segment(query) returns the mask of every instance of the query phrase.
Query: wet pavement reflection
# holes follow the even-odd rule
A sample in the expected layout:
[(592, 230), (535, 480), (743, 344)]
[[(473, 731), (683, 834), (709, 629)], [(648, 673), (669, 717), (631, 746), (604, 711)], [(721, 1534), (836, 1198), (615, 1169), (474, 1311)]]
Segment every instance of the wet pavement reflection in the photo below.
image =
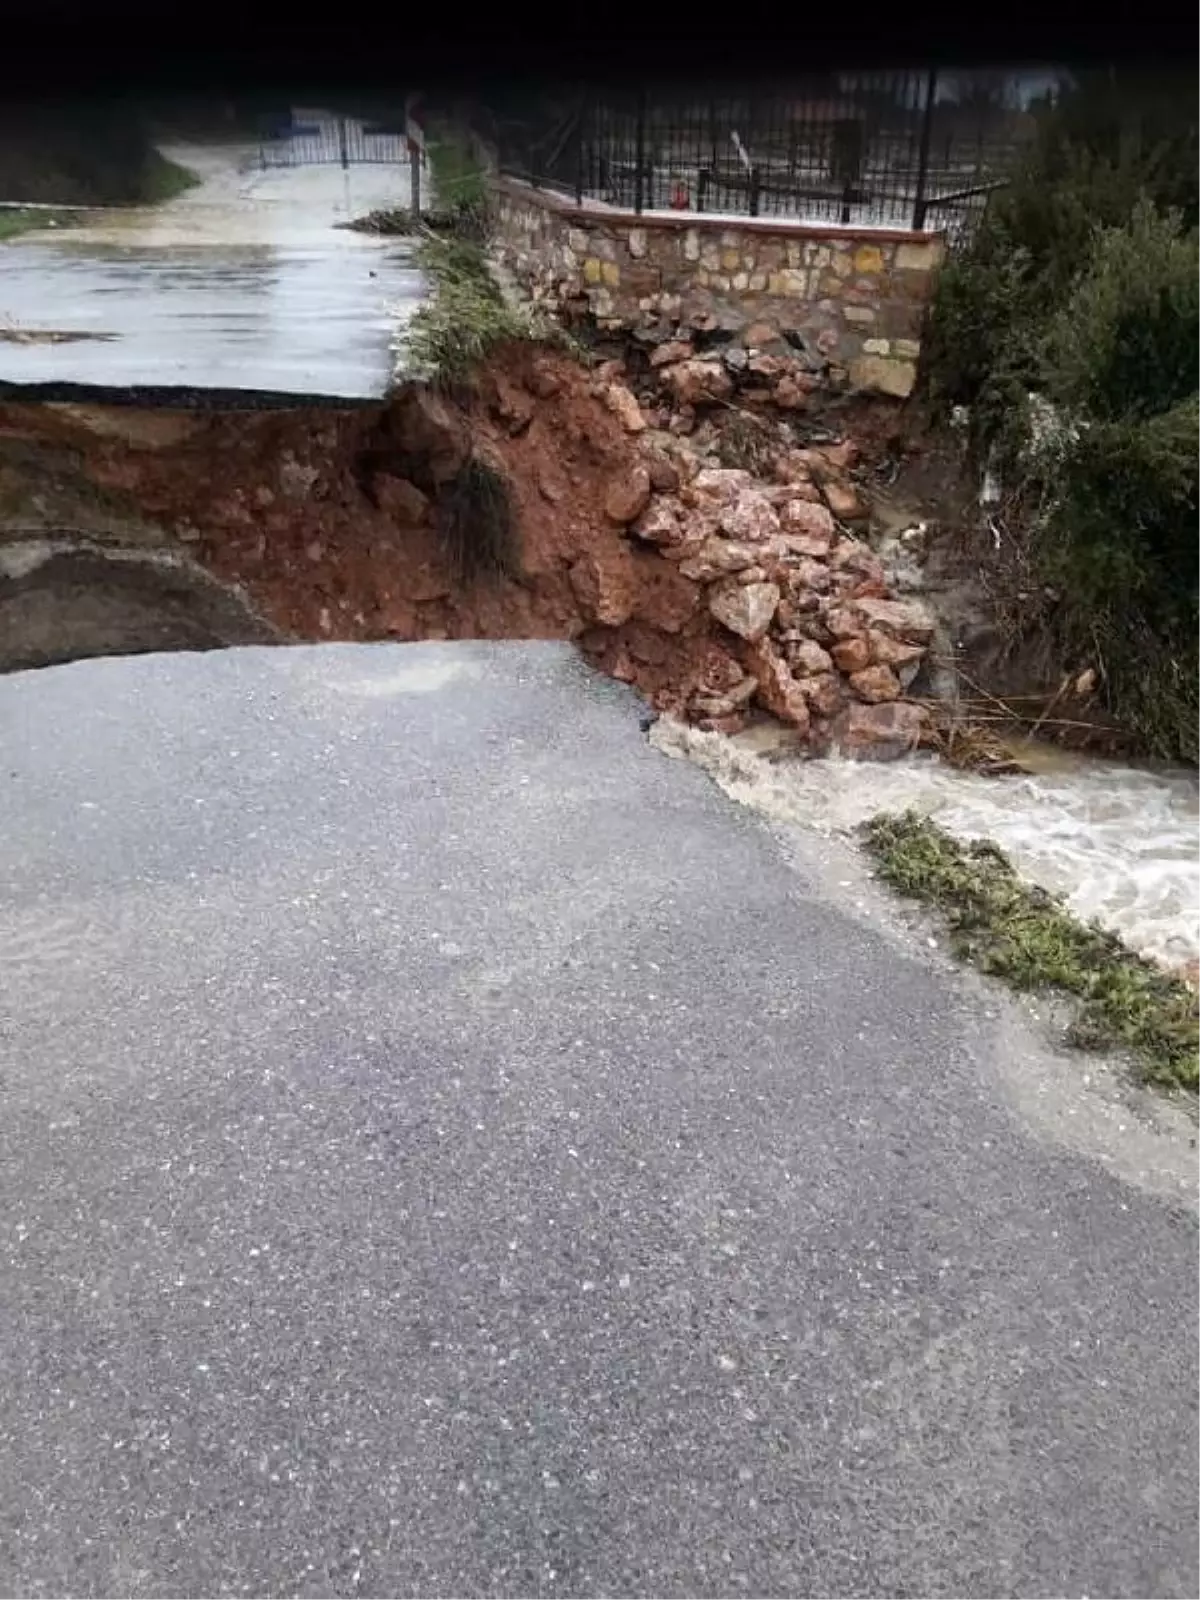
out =
[[(422, 282), (406, 242), (350, 232), (337, 225), (379, 207), (408, 205), (407, 173), (395, 167), (302, 167), (262, 172), (251, 148), (181, 147), (166, 152), (201, 176), (200, 186), (161, 207), (90, 213), (78, 227), (30, 232), (0, 247), (0, 381), (28, 384), (71, 384), (269, 391), (287, 394), (368, 399), (383, 396), (392, 375), (394, 337), (422, 298)], [(65, 333), (92, 337), (52, 340), (45, 336)]]

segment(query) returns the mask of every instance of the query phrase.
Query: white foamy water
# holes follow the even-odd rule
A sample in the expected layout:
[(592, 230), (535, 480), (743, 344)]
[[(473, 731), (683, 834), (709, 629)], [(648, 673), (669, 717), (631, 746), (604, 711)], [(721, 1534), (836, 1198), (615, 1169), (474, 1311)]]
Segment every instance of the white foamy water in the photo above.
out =
[(1105, 762), (1062, 757), (1053, 764), (1062, 768), (1031, 776), (987, 777), (956, 771), (924, 756), (888, 763), (858, 763), (841, 760), (765, 761), (749, 735), (731, 739), (659, 719), (650, 740), (665, 753), (692, 759), (705, 768), (731, 797), (775, 821), (843, 835), (878, 812), (918, 809), (960, 839), (988, 839), (1003, 849), (1023, 876), (1062, 896), (1077, 917), (1099, 921), (1139, 952), (1174, 967), (1200, 959), (1200, 804), (1196, 774), (1188, 769), (1156, 772)]

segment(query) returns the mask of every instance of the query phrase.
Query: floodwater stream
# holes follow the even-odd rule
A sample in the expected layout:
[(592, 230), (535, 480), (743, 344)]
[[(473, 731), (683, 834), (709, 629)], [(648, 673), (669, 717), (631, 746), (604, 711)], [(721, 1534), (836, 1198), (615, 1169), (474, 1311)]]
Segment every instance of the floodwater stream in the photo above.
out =
[(777, 823), (844, 835), (876, 813), (915, 808), (961, 839), (988, 839), (1002, 848), (1025, 877), (1062, 896), (1075, 914), (1109, 928), (1134, 949), (1173, 968), (1194, 971), (1200, 956), (1200, 787), (1194, 769), (1136, 767), (1072, 755), (1048, 745), (1021, 752), (1032, 770), (1025, 776), (987, 777), (952, 769), (930, 755), (877, 765), (830, 759), (770, 760), (763, 736), (754, 729), (732, 739), (662, 720), (652, 729), (651, 740), (666, 753), (693, 760), (706, 769), (730, 796)]

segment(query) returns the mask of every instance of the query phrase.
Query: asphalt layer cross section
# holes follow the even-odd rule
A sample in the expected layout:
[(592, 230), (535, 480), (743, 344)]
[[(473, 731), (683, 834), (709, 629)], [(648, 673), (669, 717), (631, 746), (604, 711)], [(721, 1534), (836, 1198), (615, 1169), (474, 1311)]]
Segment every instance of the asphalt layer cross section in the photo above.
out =
[(566, 645), (433, 645), (264, 648), (80, 662), (0, 679), (5, 827), (0, 834), (0, 1593), (25, 1596), (374, 1595), (1193, 1595), (1197, 1592), (1196, 1228), (1188, 1201), (1044, 1133), (1005, 1091), (1005, 1051), (1026, 1046), (998, 1024), (984, 985), (924, 958), (839, 903), (817, 861), (725, 798), (702, 772), (649, 746), (631, 692), (592, 675)]
[(184, 386), (105, 385), (58, 382), (41, 384), (0, 381), (0, 400), (14, 403), (122, 406), (143, 410), (182, 410), (187, 412), (289, 410), (317, 407), (342, 410), (378, 409), (381, 400), (376, 397), (355, 397), (338, 394), (297, 393), (281, 390), (259, 390), (243, 388), (195, 388)]

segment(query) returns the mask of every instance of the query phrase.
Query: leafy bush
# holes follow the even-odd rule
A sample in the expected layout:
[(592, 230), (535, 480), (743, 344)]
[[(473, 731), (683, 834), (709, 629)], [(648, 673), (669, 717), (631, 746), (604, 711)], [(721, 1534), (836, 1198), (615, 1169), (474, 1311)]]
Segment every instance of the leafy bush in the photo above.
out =
[(999, 470), (1027, 519), (1024, 534), (1034, 577), (1059, 595), (1053, 607), (1026, 612), (1026, 627), (1048, 626), (1067, 665), (1099, 667), (1109, 708), (1157, 754), (1197, 759), (1197, 350), (1200, 334), (1197, 264), (1197, 153), (1194, 85), (1108, 73), (1090, 76), (1045, 117), (1027, 161), (993, 203), (970, 249), (942, 272), (925, 345), (924, 387), (935, 411), (968, 405), (975, 459)]
[(482, 244), (455, 236), (440, 237), (430, 234), (418, 248), (417, 259), (431, 281), (432, 297), (414, 313), (408, 332), (408, 359), (414, 374), (449, 391), (461, 391), (468, 387), (474, 370), (499, 347), (514, 342), (552, 344), (564, 349), (571, 346), (566, 334), (531, 306), (507, 301), (489, 268)]
[(1196, 761), (1200, 703), (1197, 674), (1197, 520), (1200, 513), (1200, 470), (1197, 456), (1200, 404), (1194, 394), (1168, 411), (1145, 420), (1122, 419), (1088, 424), (1058, 452), (1054, 466), (1045, 468), (1054, 485), (1036, 533), (1040, 573), (1061, 595), (1051, 619), (1064, 651), (1077, 661), (1090, 661), (1102, 669), (1110, 708), (1123, 723), (1138, 730), (1150, 753)]
[(928, 395), (938, 409), (960, 404), (975, 408), (975, 441), (984, 448), (1005, 431), (1012, 392), (1042, 387), (1046, 324), (1063, 305), (1090, 258), (1097, 230), (1125, 226), (1147, 194), (1130, 159), (1113, 160), (1094, 150), (1059, 144), (1045, 137), (1034, 148), (1009, 185), (995, 195), (970, 250), (944, 268), (923, 346), (924, 374)]
[(1200, 345), (1200, 278), (1197, 271), (1197, 233), (1181, 233), (1177, 214), (1161, 214), (1143, 197), (1126, 224), (1096, 233), (1086, 267), (1047, 329), (1043, 361), (1044, 386), (1056, 403), (1098, 419), (1149, 417), (1170, 409), (1197, 389), (1197, 350)]
[(1197, 759), (1197, 540), (1200, 410), (1196, 389), (1200, 317), (1196, 233), (1180, 234), (1178, 216), (1160, 214), (1143, 199), (1126, 225), (1098, 232), (1086, 268), (1047, 330), (1043, 354), (1044, 391), (1063, 414), (1079, 420), (1042, 468), (1046, 482), (1045, 511), (1035, 531), (1040, 571), (1064, 596), (1055, 615), (1063, 648), (1102, 667), (1109, 708), (1159, 756)]
[(133, 108), (97, 102), (64, 108), (50, 105), (33, 107), (18, 102), (0, 110), (0, 189), (7, 200), (67, 206), (96, 204), (157, 203), (195, 184), (195, 176), (167, 158), (153, 145), (143, 117)]

